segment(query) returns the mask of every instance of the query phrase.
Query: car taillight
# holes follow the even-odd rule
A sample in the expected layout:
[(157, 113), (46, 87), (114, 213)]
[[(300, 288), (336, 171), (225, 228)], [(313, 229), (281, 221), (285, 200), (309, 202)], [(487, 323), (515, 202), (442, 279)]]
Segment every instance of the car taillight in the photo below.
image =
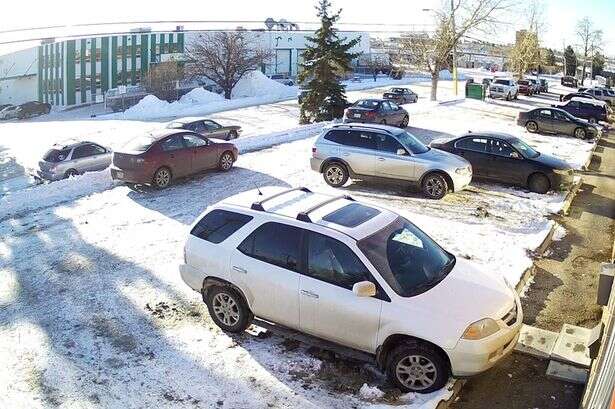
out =
[(373, 111), (369, 111), (364, 115), (368, 118), (375, 118), (376, 114), (377, 113)]
[(312, 155), (315, 156), (317, 152), (317, 148), (316, 147), (312, 147)]

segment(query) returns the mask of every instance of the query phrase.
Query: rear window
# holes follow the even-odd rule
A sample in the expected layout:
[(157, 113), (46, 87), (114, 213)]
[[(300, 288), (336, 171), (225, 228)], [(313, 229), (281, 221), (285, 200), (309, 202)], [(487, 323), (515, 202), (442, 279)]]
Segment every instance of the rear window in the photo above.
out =
[(374, 109), (378, 107), (380, 103), (380, 101), (376, 100), (360, 100), (355, 103), (355, 106), (365, 108)]
[(521, 85), (528, 85), (529, 83), (530, 82), (523, 80), (518, 81), (518, 84)]
[(380, 211), (374, 208), (357, 203), (351, 203), (323, 217), (322, 220), (347, 227), (355, 227), (360, 225), (380, 214)]
[(61, 150), (51, 149), (44, 155), (43, 159), (48, 162), (52, 162), (56, 163), (65, 160), (68, 156), (70, 152), (70, 149)]
[(135, 151), (144, 152), (148, 150), (150, 146), (154, 143), (154, 139), (150, 137), (146, 136), (141, 136), (131, 140), (123, 146), (124, 148), (131, 151)]
[(222, 210), (213, 210), (204, 216), (195, 226), (191, 232), (192, 235), (215, 244), (220, 243), (229, 237), (238, 230), (253, 219), (253, 217), (239, 213)]

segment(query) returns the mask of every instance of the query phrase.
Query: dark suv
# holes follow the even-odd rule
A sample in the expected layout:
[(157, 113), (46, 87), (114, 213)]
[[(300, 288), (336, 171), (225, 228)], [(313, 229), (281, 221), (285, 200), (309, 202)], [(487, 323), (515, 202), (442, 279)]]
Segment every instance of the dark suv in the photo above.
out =
[(608, 115), (606, 107), (606, 103), (583, 98), (574, 97), (562, 105), (553, 105), (553, 107), (561, 109), (578, 118), (586, 119), (591, 123), (595, 123), (599, 121), (608, 121)]
[(563, 76), (561, 79), (561, 85), (569, 87), (578, 87), (578, 81), (575, 77), (571, 76)]

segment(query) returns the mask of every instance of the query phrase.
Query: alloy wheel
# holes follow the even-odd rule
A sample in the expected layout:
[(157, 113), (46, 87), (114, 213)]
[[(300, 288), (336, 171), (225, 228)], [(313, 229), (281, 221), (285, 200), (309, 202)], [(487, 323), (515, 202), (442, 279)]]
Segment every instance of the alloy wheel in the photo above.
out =
[(580, 139), (585, 139), (586, 133), (586, 131), (585, 130), (581, 128), (577, 128), (575, 131), (575, 137), (579, 138)]
[(170, 172), (166, 169), (164, 168), (157, 171), (154, 179), (155, 183), (158, 187), (164, 187), (168, 185), (170, 181), (171, 177)]
[(236, 325), (240, 318), (239, 307), (235, 300), (232, 297), (225, 293), (221, 292), (214, 296), (212, 304), (214, 313), (218, 319), (226, 325), (230, 327)]
[(416, 390), (423, 390), (429, 388), (435, 383), (438, 373), (435, 365), (431, 360), (424, 356), (420, 355), (410, 355), (399, 361), (395, 369), (395, 373), (400, 382), (409, 389)]
[(536, 132), (537, 130), (537, 124), (533, 122), (529, 122), (526, 127), (529, 132)]
[(444, 186), (440, 178), (433, 176), (435, 177), (431, 177), (426, 181), (425, 186), (425, 188), (429, 195), (433, 197), (438, 197), (442, 194), (444, 190)]
[(338, 166), (334, 165), (329, 167), (328, 167), (325, 174), (326, 180), (332, 185), (337, 185), (341, 183), (344, 177), (344, 173), (343, 170)]
[(221, 158), (221, 166), (222, 170), (228, 170), (232, 167), (233, 161), (231, 154), (227, 153), (225, 153)]

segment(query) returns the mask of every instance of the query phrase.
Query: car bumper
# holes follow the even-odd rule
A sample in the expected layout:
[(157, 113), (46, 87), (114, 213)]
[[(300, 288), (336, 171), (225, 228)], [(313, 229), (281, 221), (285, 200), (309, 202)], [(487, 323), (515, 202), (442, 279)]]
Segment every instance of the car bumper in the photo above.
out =
[(489, 97), (494, 99), (497, 98), (506, 98), (508, 94), (508, 92), (490, 91), (489, 93)]
[(472, 174), (471, 172), (466, 174), (458, 174), (454, 172), (451, 176), (451, 178), (453, 182), (453, 191), (455, 192), (460, 191), (466, 188), (471, 182), (472, 178)]
[(323, 159), (317, 158), (312, 157), (311, 159), (310, 157), (310, 165), (312, 170), (320, 173), (321, 172), (323, 161), (324, 163)]
[(117, 180), (129, 183), (135, 183), (144, 184), (151, 183), (152, 177), (150, 174), (145, 174), (140, 171), (127, 170), (118, 168), (114, 166), (110, 168), (111, 172), (111, 176), (113, 180)]
[(191, 266), (186, 264), (180, 264), (179, 269), (182, 280), (191, 288), (195, 291), (200, 292), (203, 286), (203, 281), (205, 276), (197, 270)]
[(64, 178), (64, 174), (52, 172), (50, 171), (36, 170), (36, 175), (40, 178), (45, 180), (54, 181), (60, 180)]
[(453, 376), (457, 376), (462, 377), (475, 375), (485, 371), (497, 364), (501, 360), (512, 353), (519, 338), (523, 319), (523, 314), (518, 296), (516, 300), (518, 313), (516, 321), (511, 327), (503, 328), (495, 334), (481, 340), (469, 340), (461, 339), (453, 350), (447, 351), (450, 359)]

